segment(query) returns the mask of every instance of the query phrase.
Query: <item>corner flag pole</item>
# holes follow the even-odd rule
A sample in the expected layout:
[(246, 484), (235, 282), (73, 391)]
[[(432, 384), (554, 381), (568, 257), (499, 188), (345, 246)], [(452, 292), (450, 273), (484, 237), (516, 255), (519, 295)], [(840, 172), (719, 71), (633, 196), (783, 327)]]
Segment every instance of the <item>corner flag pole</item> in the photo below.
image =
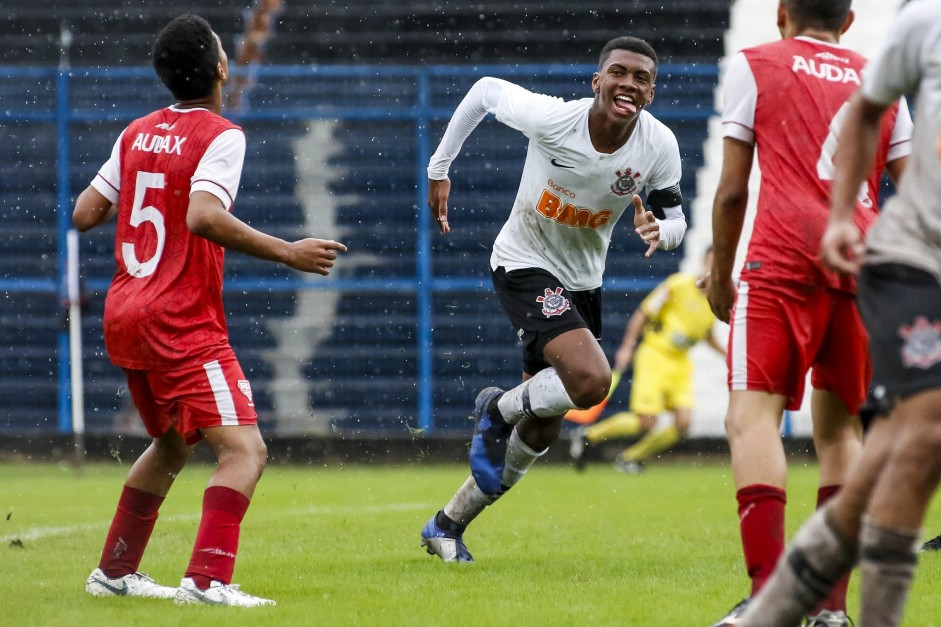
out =
[(79, 276), (79, 239), (77, 230), (71, 228), (67, 234), (67, 292), (69, 311), (69, 347), (71, 382), (71, 412), (76, 456), (79, 461), (83, 461), (85, 454), (84, 432), (85, 434), (81, 324), (81, 294)]

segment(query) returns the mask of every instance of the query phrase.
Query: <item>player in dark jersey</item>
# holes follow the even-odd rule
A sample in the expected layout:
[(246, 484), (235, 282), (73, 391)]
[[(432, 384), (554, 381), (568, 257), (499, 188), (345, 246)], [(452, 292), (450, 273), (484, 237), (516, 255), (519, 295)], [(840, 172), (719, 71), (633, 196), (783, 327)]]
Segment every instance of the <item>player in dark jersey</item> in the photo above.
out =
[[(311, 238), (288, 242), (259, 232), (231, 215), (246, 149), (243, 131), (221, 116), (222, 87), (228, 75), (227, 58), (218, 37), (204, 19), (185, 14), (171, 21), (158, 35), (152, 52), (155, 71), (178, 102), (132, 122), (116, 141), (111, 157), (77, 200), (72, 221), (83, 232), (116, 217), (115, 257), (117, 269), (105, 302), (104, 328), (107, 351), (113, 363), (124, 369), (132, 399), (153, 442), (130, 469), (97, 569), (87, 578), (86, 591), (92, 595), (173, 598), (178, 602), (251, 607), (275, 603), (246, 593), (231, 583), (241, 523), (268, 455), (257, 424), (251, 389), (229, 343), (222, 304), (222, 270), (225, 247), (300, 270), (326, 275), (344, 246), (336, 242)], [(218, 461), (204, 494), (202, 515), (191, 559), (179, 589), (159, 585), (137, 570), (165, 496), (200, 439), (205, 439)]]

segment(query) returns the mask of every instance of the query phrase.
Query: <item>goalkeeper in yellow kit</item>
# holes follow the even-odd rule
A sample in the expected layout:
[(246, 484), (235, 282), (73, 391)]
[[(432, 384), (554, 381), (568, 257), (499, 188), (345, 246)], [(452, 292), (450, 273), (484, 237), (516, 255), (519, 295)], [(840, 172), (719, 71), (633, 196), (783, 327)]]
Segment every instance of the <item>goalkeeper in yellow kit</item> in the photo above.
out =
[[(615, 414), (595, 424), (578, 428), (572, 433), (570, 453), (577, 469), (584, 468), (586, 446), (595, 445), (607, 439), (645, 434), (637, 443), (617, 455), (615, 467), (630, 474), (642, 473), (644, 460), (673, 446), (688, 432), (691, 423), (693, 402), (692, 365), (688, 351), (701, 340), (725, 357), (726, 348), (713, 337), (714, 317), (704, 293), (697, 285), (697, 277), (691, 274), (679, 272), (671, 275), (646, 296), (629, 320), (622, 342), (615, 356), (614, 375), (616, 379), (633, 364), (633, 377), (630, 396), (630, 411)], [(670, 425), (657, 428), (658, 416), (665, 411), (672, 412), (674, 420)], [(711, 268), (711, 247), (705, 254), (704, 267)], [(588, 414), (603, 409), (603, 405), (582, 412)], [(584, 416), (574, 415), (570, 417), (579, 422), (585, 422)]]

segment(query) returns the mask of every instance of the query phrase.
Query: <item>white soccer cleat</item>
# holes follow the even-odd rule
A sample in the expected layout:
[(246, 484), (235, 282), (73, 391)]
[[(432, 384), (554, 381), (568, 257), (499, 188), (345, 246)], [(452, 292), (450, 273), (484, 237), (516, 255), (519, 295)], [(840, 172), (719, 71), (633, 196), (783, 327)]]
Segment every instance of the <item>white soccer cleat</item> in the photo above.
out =
[(217, 581), (212, 581), (208, 589), (202, 590), (197, 587), (192, 578), (184, 578), (176, 591), (175, 600), (176, 604), (198, 604), (217, 605), (237, 607), (256, 607), (277, 604), (274, 600), (267, 599), (251, 595), (245, 592), (241, 591), (238, 584), (223, 584)]
[(86, 592), (96, 597), (121, 596), (160, 599), (172, 599), (176, 596), (177, 588), (160, 585), (147, 575), (139, 572), (133, 573), (117, 578), (111, 578), (104, 574), (100, 568), (95, 568), (87, 579), (85, 587)]

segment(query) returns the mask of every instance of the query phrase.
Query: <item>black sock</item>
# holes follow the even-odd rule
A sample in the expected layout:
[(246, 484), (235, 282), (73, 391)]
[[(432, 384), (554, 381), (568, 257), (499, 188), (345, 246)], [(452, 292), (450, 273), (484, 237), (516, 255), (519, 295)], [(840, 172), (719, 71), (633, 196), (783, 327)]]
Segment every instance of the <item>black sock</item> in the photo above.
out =
[(506, 421), (499, 409), (498, 402), (502, 395), (502, 394), (494, 397), (489, 403), (486, 410), (487, 415), (493, 422), (506, 424)]
[(461, 525), (448, 517), (441, 509), (435, 516), (435, 525), (447, 533), (458, 535), (462, 535), (466, 527), (465, 525)]

